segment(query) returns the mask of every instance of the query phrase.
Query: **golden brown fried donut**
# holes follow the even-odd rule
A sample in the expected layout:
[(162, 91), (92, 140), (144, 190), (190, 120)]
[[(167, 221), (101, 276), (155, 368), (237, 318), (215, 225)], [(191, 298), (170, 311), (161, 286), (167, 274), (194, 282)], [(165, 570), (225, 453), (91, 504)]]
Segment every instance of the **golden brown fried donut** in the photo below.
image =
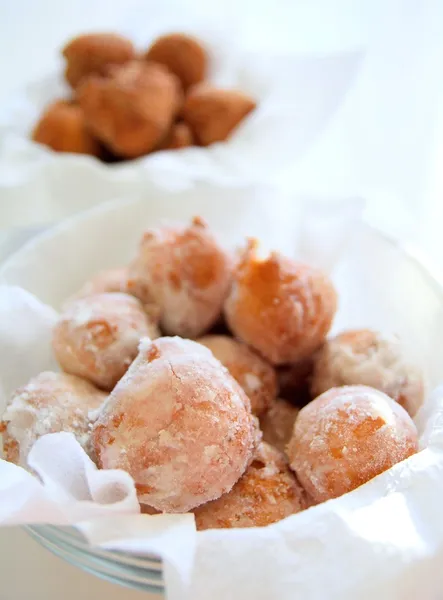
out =
[(332, 388), (301, 409), (296, 420), (292, 437), (287, 449), (290, 463), (303, 487), (316, 503), (322, 502), (346, 493), (358, 487), (418, 451), (418, 437), (415, 425), (405, 410), (396, 402), (383, 393), (370, 387), (357, 385)]
[(97, 137), (117, 155), (128, 158), (133, 158), (144, 155), (154, 149), (167, 134), (181, 105), (181, 92), (177, 78), (161, 65), (139, 61), (132, 61), (123, 65), (116, 65), (108, 67), (105, 74), (88, 76), (80, 84), (77, 91), (77, 98), (84, 111), (88, 125)]
[(253, 461), (243, 476), (234, 486), (230, 492), (222, 496), (217, 500), (201, 506), (194, 510), (197, 528), (199, 530), (219, 528), (248, 527), (256, 527), (265, 526), (283, 519), (306, 508), (305, 494), (288, 467), (287, 462), (283, 454), (268, 444), (262, 442), (257, 450)]
[(102, 72), (103, 68), (110, 64), (123, 64), (135, 58), (135, 50), (131, 41), (119, 35), (111, 33), (98, 33), (94, 34), (85, 34), (74, 38), (63, 48), (62, 52), (67, 64), (65, 72), (66, 81), (75, 89), (84, 77), (93, 73), (98, 73)]
[(414, 416), (424, 399), (424, 384), (423, 375), (418, 367), (407, 360), (399, 340), (396, 336), (388, 335), (366, 329), (346, 331), (326, 342), (315, 356), (314, 371), (311, 386), (312, 393), (315, 397), (333, 387), (344, 385), (367, 385), (382, 391), (402, 405), (410, 415)]
[(53, 151), (86, 154), (99, 157), (101, 153), (100, 144), (93, 136), (87, 127), (84, 115), (81, 107), (67, 100), (58, 100), (47, 107), (34, 128), (32, 135), (32, 140), (36, 142), (50, 147)]
[(184, 119), (190, 126), (200, 144), (206, 146), (216, 142), (225, 141), (239, 124), (256, 106), (256, 102), (247, 95), (239, 91), (219, 89), (212, 87), (208, 84), (200, 84), (190, 90), (185, 101), (182, 113)]
[(93, 446), (101, 468), (121, 468), (130, 473), (136, 484), (140, 503), (165, 512), (185, 512), (199, 505), (214, 499), (229, 491), (246, 469), (252, 459), (258, 439), (258, 431), (243, 390), (206, 348), (194, 342), (176, 337), (142, 341), (138, 356), (111, 394), (94, 428), (92, 435)]
[(199, 42), (194, 38), (188, 35), (181, 33), (171, 33), (163, 36), (157, 39), (146, 52), (145, 57), (147, 60), (156, 62), (165, 66), (180, 79), (182, 85), (185, 90), (191, 86), (200, 82), (205, 78), (207, 68), (208, 58), (205, 50)]
[(251, 240), (242, 259), (235, 270), (233, 284), (225, 305), (225, 316), (229, 327), (235, 335), (259, 352), (273, 364), (277, 365), (296, 362), (308, 357), (322, 344), (331, 325), (336, 310), (337, 298), (334, 288), (328, 277), (320, 271), (305, 264), (297, 262), (274, 252), (268, 258), (260, 259), (257, 254), (257, 243)]
[(252, 413), (259, 416), (268, 410), (275, 400), (278, 391), (276, 374), (274, 368), (261, 357), (244, 344), (230, 337), (223, 335), (207, 335), (196, 340), (209, 349), (218, 360), (222, 363), (241, 386), (250, 400)]

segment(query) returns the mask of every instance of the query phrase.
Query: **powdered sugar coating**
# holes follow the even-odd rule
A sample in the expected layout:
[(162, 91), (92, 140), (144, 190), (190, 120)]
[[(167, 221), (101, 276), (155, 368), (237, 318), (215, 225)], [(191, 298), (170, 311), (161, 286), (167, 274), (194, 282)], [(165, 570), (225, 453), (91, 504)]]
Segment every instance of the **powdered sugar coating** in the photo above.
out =
[(299, 481), (315, 502), (322, 502), (341, 495), (358, 487), (414, 453), (418, 451), (418, 437), (415, 425), (405, 410), (396, 402), (383, 393), (367, 386), (343, 386), (329, 390), (301, 409), (295, 423), (293, 434), (287, 450), (291, 466), (297, 474)]
[(71, 302), (60, 316), (53, 333), (53, 347), (56, 358), (64, 371), (85, 378), (101, 388), (110, 391), (124, 374), (138, 352), (138, 345), (142, 337), (155, 337), (159, 335), (156, 325), (150, 321), (141, 304), (137, 299), (127, 294), (119, 293), (104, 293), (85, 297)]
[(220, 247), (204, 222), (196, 217), (188, 227), (165, 227), (149, 230), (144, 234), (137, 256), (129, 268), (128, 290), (144, 303), (155, 303), (160, 307), (162, 328), (166, 333), (179, 335), (185, 337), (197, 337), (209, 329), (218, 319), (231, 282), (231, 260), (227, 253)]
[(218, 528), (265, 526), (278, 521), (302, 510), (307, 506), (304, 492), (289, 468), (284, 455), (271, 446), (265, 443), (261, 443), (257, 450), (253, 461), (241, 479), (237, 482), (229, 493), (214, 501), (197, 508), (194, 512), (198, 530)]
[(139, 355), (111, 394), (99, 419), (95, 425), (92, 437), (99, 464), (103, 468), (121, 468), (130, 473), (136, 483), (140, 503), (165, 512), (185, 512), (199, 505), (214, 499), (229, 491), (248, 466), (258, 440), (255, 419), (248, 409), (249, 402), (242, 389), (210, 351), (201, 345), (189, 340), (165, 337), (152, 342), (146, 339), (141, 343)]
[(258, 351), (274, 365), (296, 362), (308, 356), (321, 345), (329, 330), (336, 311), (337, 299), (333, 285), (325, 274), (309, 266), (292, 260), (274, 252), (268, 258), (259, 259), (257, 255), (257, 242), (251, 241), (234, 274), (233, 286), (225, 304), (225, 314), (229, 327), (236, 336)]
[(244, 344), (226, 335), (208, 335), (196, 340), (211, 351), (215, 357), (222, 363), (241, 386), (250, 400), (252, 413), (258, 416), (262, 414), (271, 406), (277, 395), (277, 378), (274, 368), (270, 364)]
[(286, 452), (286, 447), (291, 438), (296, 418), (299, 412), (298, 408), (282, 398), (278, 398), (264, 415), (260, 419), (260, 425), (263, 435), (263, 441), (275, 447), (282, 452)]
[(414, 416), (424, 399), (424, 382), (422, 373), (419, 368), (407, 360), (399, 339), (393, 335), (387, 335), (374, 331), (364, 329), (347, 331), (327, 341), (317, 354), (315, 358), (314, 372), (311, 385), (311, 390), (314, 397), (333, 387), (344, 385), (366, 385), (382, 391), (402, 405), (410, 415)]
[(88, 382), (75, 376), (61, 373), (43, 372), (15, 391), (2, 417), (4, 450), (6, 460), (26, 467), (28, 454), (36, 440), (46, 434), (64, 431), (73, 433), (84, 449), (89, 453), (89, 440), (92, 424), (105, 400), (107, 395)]

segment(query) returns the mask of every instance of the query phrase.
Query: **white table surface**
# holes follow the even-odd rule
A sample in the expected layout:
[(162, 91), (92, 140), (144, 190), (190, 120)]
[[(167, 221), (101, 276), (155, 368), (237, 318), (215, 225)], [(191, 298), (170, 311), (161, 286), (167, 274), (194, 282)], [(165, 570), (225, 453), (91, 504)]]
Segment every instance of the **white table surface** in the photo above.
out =
[[(439, 10), (443, 5), (439, 0), (428, 0), (422, 4), (408, 2), (409, 9), (402, 11), (403, 0), (384, 1), (380, 0), (337, 0), (333, 3), (319, 0), (277, 1), (246, 0), (243, 4), (251, 7), (251, 15), (256, 16), (258, 12), (266, 13), (266, 37), (259, 25), (249, 32), (250, 37), (259, 36), (270, 39), (270, 28), (278, 34), (273, 39), (283, 47), (290, 45), (309, 50), (339, 48), (370, 39), (377, 32), (391, 41), (393, 45), (409, 39), (409, 28), (414, 28), (415, 21), (429, 44), (430, 60), (435, 61), (436, 48), (431, 44), (433, 33), (428, 25), (442, 23), (438, 18)], [(58, 64), (57, 51), (66, 39), (80, 31), (115, 27), (126, 12), (138, 4), (138, 0), (79, 0), (69, 3), (52, 0), (0, 0), (0, 99), (27, 82), (53, 70)], [(122, 600), (150, 599), (158, 596), (127, 590), (99, 580), (65, 563), (37, 545), (24, 531), (14, 528), (0, 529), (0, 600), (87, 600), (91, 599)], [(415, 233), (424, 248), (438, 259), (443, 259), (443, 243), (441, 239), (441, 225), (443, 214), (443, 204), (440, 193), (443, 169), (434, 167), (443, 163), (443, 144), (438, 143), (432, 160), (429, 187), (417, 201), (425, 203), (424, 196), (426, 192), (426, 209), (423, 213), (420, 226)], [(439, 143), (443, 139), (443, 121), (441, 115), (434, 121)], [(380, 140), (373, 136), (375, 125), (368, 122), (367, 134), (376, 148)], [(392, 17), (394, 8), (406, 17), (396, 28)], [(393, 74), (387, 71), (380, 78), (388, 88)], [(0, 256), (8, 250), (7, 241), (4, 237), (0, 242)], [(220, 2), (226, 10), (231, 10), (238, 2)], [(292, 35), (292, 23), (302, 23), (297, 35)], [(415, 17), (413, 10), (420, 10), (426, 4), (423, 15)], [(379, 84), (376, 76), (372, 82), (375, 95)], [(401, 161), (396, 164), (407, 175), (408, 170)], [(386, 30), (390, 17), (394, 26), (392, 32)], [(375, 58), (371, 66), (375, 72), (380, 68)], [(392, 185), (392, 180), (387, 175), (381, 182)], [(398, 189), (389, 190), (401, 194), (405, 188), (399, 184)], [(375, 164), (374, 157), (369, 156), (368, 161)], [(383, 50), (378, 62), (383, 64)], [(211, 3), (205, 3), (204, 10)], [(380, 116), (374, 113), (374, 119)]]

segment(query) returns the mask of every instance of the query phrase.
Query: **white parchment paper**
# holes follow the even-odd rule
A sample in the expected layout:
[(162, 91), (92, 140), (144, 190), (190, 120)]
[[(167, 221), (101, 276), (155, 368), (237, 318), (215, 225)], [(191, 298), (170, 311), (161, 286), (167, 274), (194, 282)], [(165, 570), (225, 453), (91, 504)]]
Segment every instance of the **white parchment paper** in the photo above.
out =
[[(51, 434), (38, 440), (28, 459), (39, 480), (20, 468), (0, 460), (0, 524), (34, 523), (77, 524), (91, 544), (127, 552), (154, 553), (162, 557), (169, 600), (216, 600), (254, 598), (259, 600), (304, 598), (349, 600), (357, 598), (437, 598), (443, 577), (439, 563), (443, 553), (443, 522), (440, 515), (443, 490), (443, 390), (437, 389), (417, 417), (423, 450), (352, 493), (296, 515), (270, 527), (260, 529), (196, 532), (192, 515), (140, 516), (133, 483), (128, 474), (120, 471), (98, 471), (70, 434)], [(110, 202), (66, 222), (33, 241), (12, 257), (0, 270), (0, 403), (5, 404), (12, 390), (45, 368), (55, 368), (50, 346), (51, 329), (61, 302), (97, 270), (126, 262), (131, 257), (142, 229), (171, 219), (183, 221), (198, 213), (208, 220), (226, 244), (238, 244), (246, 234), (262, 237), (265, 247), (273, 247), (325, 266), (331, 271), (342, 301), (337, 327), (365, 325), (398, 331), (427, 364), (432, 387), (439, 381), (443, 361), (436, 351), (443, 331), (443, 309), (441, 291), (412, 259), (407, 259), (400, 249), (359, 223), (357, 200), (334, 200), (334, 210), (325, 210), (326, 199), (291, 198), (270, 188), (199, 183), (182, 190), (150, 183), (143, 197)], [(414, 295), (409, 298), (400, 296), (406, 282), (413, 280)], [(317, 223), (312, 212), (316, 205)]]

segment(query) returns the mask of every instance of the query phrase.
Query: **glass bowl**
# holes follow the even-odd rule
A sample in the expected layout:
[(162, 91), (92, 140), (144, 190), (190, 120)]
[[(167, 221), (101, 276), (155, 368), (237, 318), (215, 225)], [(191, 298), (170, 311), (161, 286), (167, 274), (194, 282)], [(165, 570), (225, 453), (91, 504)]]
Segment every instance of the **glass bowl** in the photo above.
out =
[[(436, 385), (443, 370), (443, 354), (437, 351), (443, 336), (443, 280), (430, 269), (416, 253), (402, 246), (368, 225), (363, 225), (353, 238), (345, 256), (334, 271), (333, 278), (339, 293), (340, 305), (334, 331), (346, 328), (365, 327), (397, 332), (404, 340), (411, 355), (424, 365), (430, 387)], [(30, 535), (52, 552), (84, 570), (115, 583), (160, 595), (164, 591), (161, 560), (156, 556), (149, 555), (137, 556), (89, 547), (83, 536), (73, 528), (41, 525), (26, 527)]]
[(64, 527), (48, 525), (33, 525), (25, 528), (32, 538), (55, 555), (65, 560), (69, 563), (105, 580), (139, 590), (162, 595), (164, 591), (161, 560), (154, 556), (140, 556), (125, 554), (115, 551), (109, 551), (91, 547), (79, 531), (72, 527)]

